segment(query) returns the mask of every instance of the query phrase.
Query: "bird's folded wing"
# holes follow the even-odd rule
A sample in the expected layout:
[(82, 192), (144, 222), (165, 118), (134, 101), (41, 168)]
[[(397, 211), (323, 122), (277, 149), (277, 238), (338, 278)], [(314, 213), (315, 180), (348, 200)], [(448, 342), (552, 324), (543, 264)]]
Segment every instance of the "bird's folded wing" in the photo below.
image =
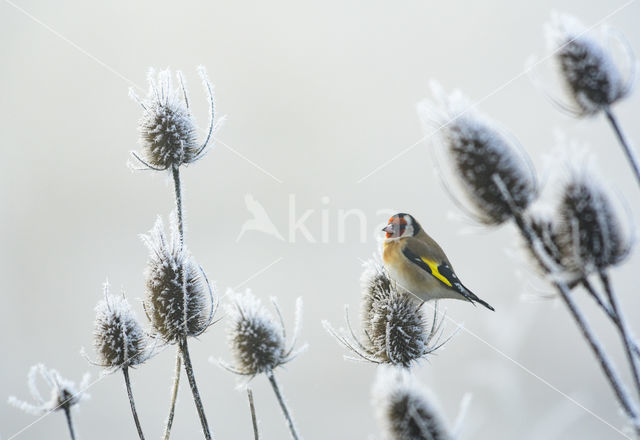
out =
[(438, 262), (433, 260), (426, 256), (420, 254), (418, 249), (411, 249), (416, 247), (414, 246), (405, 246), (402, 251), (405, 257), (420, 268), (437, 279), (443, 284), (448, 287), (459, 292), (463, 292), (465, 290), (457, 277), (449, 265), (445, 262)]

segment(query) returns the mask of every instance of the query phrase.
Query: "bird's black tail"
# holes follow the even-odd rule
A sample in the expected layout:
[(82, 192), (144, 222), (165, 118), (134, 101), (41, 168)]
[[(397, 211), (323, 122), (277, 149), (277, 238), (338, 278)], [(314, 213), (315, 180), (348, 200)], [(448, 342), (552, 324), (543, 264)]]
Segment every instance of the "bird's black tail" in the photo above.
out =
[(476, 302), (479, 303), (485, 307), (492, 311), (496, 310), (490, 305), (488, 303), (481, 299), (472, 292), (467, 288), (463, 286), (463, 290), (462, 295), (475, 305)]

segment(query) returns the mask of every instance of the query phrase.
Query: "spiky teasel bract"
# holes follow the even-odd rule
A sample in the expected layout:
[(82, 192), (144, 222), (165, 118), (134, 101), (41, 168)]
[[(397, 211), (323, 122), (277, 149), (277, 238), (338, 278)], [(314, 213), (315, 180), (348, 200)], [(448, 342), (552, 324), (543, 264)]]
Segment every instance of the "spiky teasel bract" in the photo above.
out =
[(159, 217), (149, 235), (142, 235), (143, 240), (149, 249), (150, 255), (146, 271), (146, 292), (144, 300), (145, 311), (155, 332), (167, 343), (176, 343), (189, 336), (194, 337), (203, 333), (212, 322), (217, 304), (210, 285), (201, 267), (197, 265), (181, 241), (173, 215), (170, 222), (170, 237), (165, 236), (163, 222)]
[(470, 212), (479, 221), (486, 224), (500, 224), (512, 217), (514, 209), (524, 211), (537, 196), (537, 184), (535, 175), (527, 157), (512, 140), (489, 119), (475, 111), (467, 99), (457, 90), (447, 96), (438, 84), (432, 83), (432, 89), (436, 101), (425, 100), (418, 105), (418, 112), (427, 131), (434, 131), (456, 177), (473, 208)]
[[(19, 400), (13, 396), (9, 398), (9, 403), (26, 412), (36, 415), (41, 415), (52, 411), (61, 410), (67, 411), (89, 397), (84, 391), (88, 386), (90, 377), (88, 373), (84, 375), (78, 388), (75, 383), (62, 377), (55, 369), (50, 369), (42, 364), (38, 364), (31, 367), (28, 374), (28, 385), (34, 404)], [(36, 382), (38, 373), (50, 389), (50, 393), (48, 401), (44, 399), (38, 389)]]
[(96, 307), (96, 317), (94, 327), (94, 347), (98, 357), (98, 364), (108, 369), (114, 370), (127, 367), (132, 367), (140, 364), (149, 358), (150, 354), (147, 337), (124, 296), (114, 296), (109, 293), (109, 285), (105, 282), (104, 289), (104, 297)]
[(619, 264), (629, 255), (631, 247), (631, 240), (630, 235), (623, 227), (618, 212), (604, 187), (600, 184), (597, 176), (584, 168), (579, 170), (574, 166), (568, 178), (561, 189), (557, 207), (559, 220), (558, 231), (558, 240), (562, 257), (562, 266), (567, 270), (587, 275), (592, 272), (603, 270), (608, 267)]
[[(574, 17), (565, 14), (553, 13), (551, 20), (546, 27), (549, 44), (556, 60), (562, 77), (574, 105), (566, 109), (578, 116), (585, 116), (592, 115), (607, 108), (617, 101), (627, 96), (631, 90), (633, 74), (629, 73), (629, 78), (624, 79), (609, 50), (604, 44), (587, 34), (587, 29)], [(635, 64), (632, 54), (628, 53), (631, 67)]]
[(443, 317), (439, 318), (437, 305), (433, 307), (433, 315), (430, 325), (427, 321), (424, 310), (425, 305), (391, 281), (383, 266), (373, 259), (365, 263), (365, 270), (361, 278), (362, 290), (362, 310), (361, 314), (363, 337), (357, 337), (350, 323), (347, 309), (346, 318), (347, 331), (336, 331), (327, 321), (323, 323), (325, 327), (338, 341), (355, 354), (357, 358), (378, 364), (385, 363), (408, 367), (441, 347), (445, 343), (439, 343), (442, 332)]
[(197, 125), (189, 107), (189, 99), (182, 75), (179, 71), (177, 77), (180, 84), (180, 90), (173, 87), (171, 71), (165, 70), (160, 72), (156, 75), (154, 70), (150, 69), (148, 76), (149, 88), (148, 96), (143, 100), (139, 99), (132, 91), (131, 95), (143, 106), (143, 115), (139, 121), (140, 143), (142, 147), (142, 157), (135, 153), (131, 154), (148, 169), (163, 170), (170, 169), (195, 162), (206, 154), (208, 145), (212, 134), (215, 130), (214, 121), (214, 99), (211, 85), (206, 75), (205, 69), (201, 67), (199, 73), (209, 96), (210, 106), (210, 118), (206, 137), (202, 144), (198, 142)]
[(235, 361), (233, 365), (221, 364), (227, 369), (237, 374), (252, 376), (262, 373), (270, 373), (276, 368), (294, 359), (306, 346), (295, 349), (301, 326), (302, 300), (298, 298), (296, 302), (296, 312), (293, 338), (287, 347), (285, 326), (277, 303), (273, 297), (272, 302), (278, 317), (278, 321), (265, 309), (260, 300), (248, 290), (244, 293), (227, 292), (232, 303), (226, 305), (225, 309), (230, 319), (227, 333), (230, 346)]
[(447, 429), (441, 415), (428, 393), (421, 389), (409, 371), (392, 367), (380, 366), (373, 390), (373, 402), (379, 423), (387, 440), (448, 440), (453, 438)]

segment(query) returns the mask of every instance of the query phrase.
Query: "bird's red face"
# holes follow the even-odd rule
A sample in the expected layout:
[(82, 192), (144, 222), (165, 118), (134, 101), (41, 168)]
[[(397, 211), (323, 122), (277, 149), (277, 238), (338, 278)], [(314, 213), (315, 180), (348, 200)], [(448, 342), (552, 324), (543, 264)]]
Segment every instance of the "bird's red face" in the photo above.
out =
[(409, 223), (406, 215), (397, 214), (390, 218), (386, 227), (382, 229), (386, 234), (386, 239), (393, 238), (398, 238), (404, 236), (407, 231), (407, 227)]

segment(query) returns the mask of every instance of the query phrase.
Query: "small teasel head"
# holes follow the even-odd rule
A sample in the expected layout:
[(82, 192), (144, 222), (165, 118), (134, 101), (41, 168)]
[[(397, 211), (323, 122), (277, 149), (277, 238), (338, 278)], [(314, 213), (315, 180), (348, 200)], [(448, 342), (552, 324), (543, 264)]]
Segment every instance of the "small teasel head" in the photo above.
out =
[(179, 89), (174, 88), (170, 70), (164, 70), (157, 74), (151, 68), (148, 75), (149, 89), (147, 97), (143, 100), (131, 92), (134, 99), (139, 102), (143, 109), (143, 115), (139, 121), (140, 143), (142, 147), (142, 156), (132, 152), (134, 158), (148, 169), (163, 170), (176, 168), (181, 165), (193, 163), (202, 157), (206, 152), (208, 144), (215, 129), (214, 122), (214, 104), (212, 87), (207, 78), (204, 68), (200, 68), (199, 72), (209, 96), (210, 104), (210, 119), (206, 139), (202, 144), (198, 142), (197, 125), (189, 107), (189, 99), (182, 74), (178, 71), (177, 76), (180, 85)]
[(183, 338), (201, 335), (211, 324), (217, 304), (213, 296), (213, 292), (204, 272), (195, 262), (181, 241), (175, 218), (173, 215), (170, 222), (170, 236), (166, 237), (162, 220), (158, 219), (149, 234), (141, 236), (150, 251), (149, 261), (145, 272), (146, 280), (146, 291), (143, 303), (154, 333), (167, 343), (177, 343)]
[(285, 329), (283, 319), (276, 301), (271, 299), (278, 316), (277, 320), (266, 309), (257, 297), (248, 290), (244, 293), (236, 293), (229, 291), (228, 295), (232, 302), (225, 307), (230, 320), (227, 333), (230, 346), (235, 361), (232, 366), (223, 363), (224, 367), (237, 374), (252, 376), (262, 373), (267, 373), (295, 358), (302, 349), (294, 350), (300, 327), (301, 319), (302, 302), (299, 298), (296, 303), (296, 321), (294, 334), (292, 342), (287, 346)]
[[(574, 17), (562, 14), (554, 13), (550, 22), (546, 27), (549, 44), (568, 92), (574, 104), (569, 110), (579, 116), (587, 116), (595, 114), (628, 95), (630, 91), (634, 74), (630, 73), (628, 79), (624, 79), (609, 50), (604, 44), (587, 34), (587, 29)], [(635, 59), (624, 43), (631, 66), (635, 65)]]
[(120, 368), (131, 367), (141, 364), (149, 357), (148, 339), (124, 296), (114, 296), (109, 293), (109, 283), (104, 283), (104, 299), (100, 301), (96, 307), (96, 316), (94, 334), (94, 345), (98, 358), (98, 364), (108, 369), (116, 370)]
[[(24, 411), (35, 415), (39, 415), (58, 410), (67, 410), (85, 400), (90, 396), (83, 391), (88, 387), (88, 383), (90, 378), (89, 373), (84, 375), (78, 388), (73, 382), (62, 377), (56, 370), (47, 368), (42, 363), (31, 367), (28, 376), (28, 385), (34, 404), (19, 400), (13, 396), (9, 398), (9, 403), (14, 406)], [(42, 396), (37, 386), (36, 381), (38, 374), (45, 383), (50, 389), (49, 399), (45, 400)]]
[(558, 228), (558, 238), (562, 259), (562, 267), (567, 270), (585, 275), (620, 263), (629, 255), (632, 242), (630, 235), (623, 227), (618, 210), (597, 175), (584, 168), (580, 169), (574, 168), (561, 188), (557, 209), (560, 222)]
[(449, 440), (453, 438), (447, 429), (440, 413), (429, 394), (420, 387), (409, 371), (392, 367), (382, 366), (378, 370), (377, 378), (373, 390), (373, 402), (379, 423), (385, 435), (389, 440)]
[[(456, 177), (455, 181), (459, 183), (464, 194), (466, 203), (459, 200), (458, 204), (480, 222), (492, 225), (500, 224), (512, 217), (514, 211), (523, 212), (537, 196), (537, 184), (536, 177), (529, 159), (517, 143), (493, 122), (484, 116), (477, 113), (467, 99), (458, 90), (447, 96), (438, 84), (433, 83), (432, 87), (435, 101), (426, 100), (418, 105), (418, 112), (428, 133), (436, 132), (440, 151), (447, 163), (446, 166)], [(436, 155), (438, 164), (442, 172), (441, 161)], [(451, 187), (445, 182), (447, 189)]]
[(374, 259), (365, 263), (365, 269), (361, 279), (362, 289), (362, 303), (361, 324), (364, 337), (358, 338), (350, 323), (347, 309), (346, 318), (347, 331), (336, 331), (326, 320), (322, 325), (343, 345), (355, 354), (356, 358), (379, 364), (383, 363), (409, 367), (444, 345), (445, 341), (441, 343), (443, 317), (439, 316), (437, 306), (434, 306), (432, 322), (428, 323), (424, 310), (424, 303), (420, 302), (390, 279), (383, 266)]

